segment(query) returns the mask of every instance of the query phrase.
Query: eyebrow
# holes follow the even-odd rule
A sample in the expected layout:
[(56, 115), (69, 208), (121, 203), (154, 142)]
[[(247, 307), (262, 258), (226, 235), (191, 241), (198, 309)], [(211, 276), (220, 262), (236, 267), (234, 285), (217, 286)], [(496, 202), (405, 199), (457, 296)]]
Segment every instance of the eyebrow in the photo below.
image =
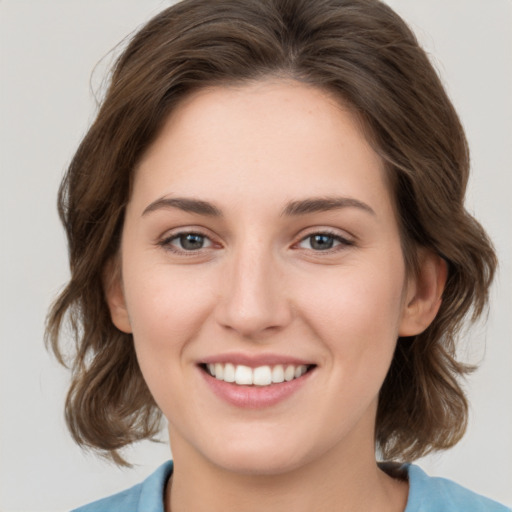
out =
[(176, 208), (186, 212), (195, 213), (199, 215), (217, 217), (221, 217), (222, 213), (218, 208), (209, 202), (201, 200), (189, 198), (179, 198), (181, 197), (173, 198), (163, 197), (153, 202), (143, 210), (142, 216), (154, 211), (161, 209), (172, 208)]
[[(297, 200), (289, 202), (282, 211), (281, 216), (298, 216), (307, 214), (346, 208), (358, 208), (375, 216), (375, 211), (367, 204), (354, 198), (342, 197), (327, 197), (309, 198), (302, 200)], [(211, 203), (207, 201), (197, 199), (177, 197), (175, 198), (164, 197), (156, 200), (146, 207), (141, 216), (160, 209), (176, 208), (186, 212), (194, 213), (199, 215), (215, 217), (222, 217), (223, 215), (220, 209)]]
[(302, 200), (288, 202), (281, 215), (288, 216), (297, 216), (311, 213), (315, 213), (345, 208), (357, 208), (374, 215), (376, 215), (374, 210), (367, 204), (354, 198), (342, 197), (321, 197), (317, 198), (310, 198)]

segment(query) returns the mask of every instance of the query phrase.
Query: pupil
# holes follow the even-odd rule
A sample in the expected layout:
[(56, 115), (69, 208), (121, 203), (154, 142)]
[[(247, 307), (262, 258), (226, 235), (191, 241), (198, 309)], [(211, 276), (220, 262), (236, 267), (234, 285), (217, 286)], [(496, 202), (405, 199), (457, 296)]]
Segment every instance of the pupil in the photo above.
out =
[(180, 235), (180, 242), (183, 249), (188, 250), (194, 250), (202, 248), (202, 246), (205, 238), (201, 235), (193, 234)]
[(332, 248), (334, 240), (332, 236), (326, 235), (312, 235), (311, 245), (313, 249), (318, 250), (327, 250)]

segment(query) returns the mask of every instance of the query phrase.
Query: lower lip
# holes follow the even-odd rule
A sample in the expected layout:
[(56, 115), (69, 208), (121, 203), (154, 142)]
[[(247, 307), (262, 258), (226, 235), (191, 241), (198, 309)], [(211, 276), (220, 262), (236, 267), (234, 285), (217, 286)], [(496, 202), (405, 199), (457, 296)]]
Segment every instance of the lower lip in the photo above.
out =
[(314, 370), (309, 371), (300, 377), (291, 381), (263, 386), (254, 386), (239, 385), (214, 378), (202, 369), (198, 368), (206, 382), (215, 395), (231, 405), (241, 408), (256, 409), (270, 407), (279, 403), (285, 400), (298, 391), (309, 379)]

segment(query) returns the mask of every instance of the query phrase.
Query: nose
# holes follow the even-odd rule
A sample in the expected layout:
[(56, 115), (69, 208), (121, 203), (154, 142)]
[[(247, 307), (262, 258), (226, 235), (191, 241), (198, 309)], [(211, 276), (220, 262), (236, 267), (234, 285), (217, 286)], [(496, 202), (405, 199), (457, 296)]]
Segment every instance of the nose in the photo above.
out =
[(221, 287), (221, 298), (217, 304), (216, 313), (217, 322), (224, 328), (234, 331), (244, 338), (263, 340), (270, 334), (281, 330), (289, 324), (292, 318), (292, 308), (287, 295), (287, 290), (283, 270), (270, 251), (259, 248), (253, 246), (244, 248), (232, 254), (226, 267)]

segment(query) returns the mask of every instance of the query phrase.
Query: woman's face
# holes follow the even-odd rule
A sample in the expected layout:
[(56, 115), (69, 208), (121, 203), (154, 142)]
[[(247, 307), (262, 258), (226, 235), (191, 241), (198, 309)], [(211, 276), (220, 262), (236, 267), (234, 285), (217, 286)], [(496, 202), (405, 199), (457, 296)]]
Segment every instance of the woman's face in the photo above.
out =
[(407, 327), (407, 304), (414, 292), (406, 278), (398, 227), (381, 160), (368, 144), (354, 115), (321, 90), (295, 82), (271, 80), (238, 87), (219, 87), (201, 91), (188, 98), (174, 111), (137, 170), (122, 237), (122, 286), (113, 286), (108, 293), (113, 320), (120, 329), (133, 333), (139, 364), (151, 392), (168, 421), (174, 458), (185, 457), (241, 473), (276, 474), (333, 456), (358, 457), (374, 453), (373, 435), (378, 393), (392, 359), (397, 338)]

